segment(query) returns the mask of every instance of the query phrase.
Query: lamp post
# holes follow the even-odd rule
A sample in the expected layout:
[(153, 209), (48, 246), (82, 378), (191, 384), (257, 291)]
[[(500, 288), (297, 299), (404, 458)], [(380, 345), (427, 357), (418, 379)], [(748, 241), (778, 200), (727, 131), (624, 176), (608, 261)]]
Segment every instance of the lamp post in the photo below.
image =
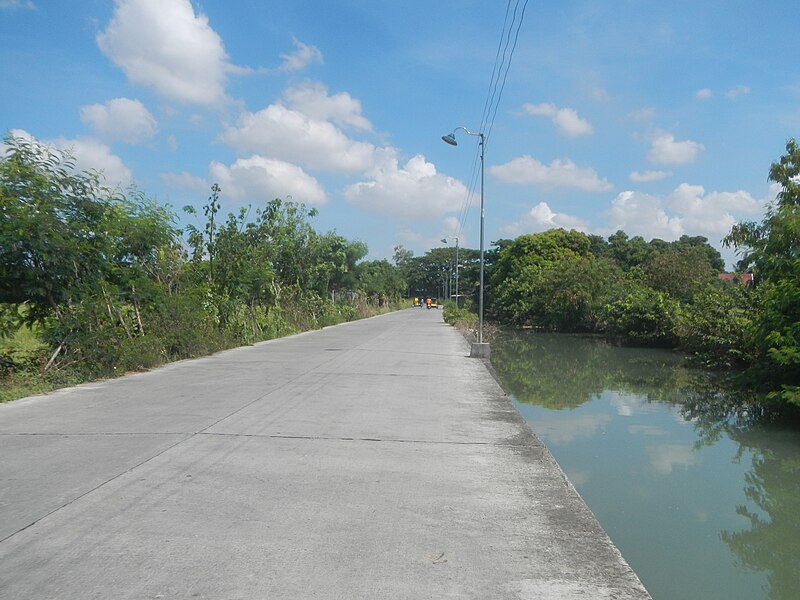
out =
[(470, 356), (478, 358), (489, 358), (490, 354), (490, 349), (489, 344), (484, 342), (483, 337), (484, 309), (483, 311), (484, 291), (484, 167), (485, 137), (482, 132), (474, 133), (460, 125), (447, 135), (442, 136), (442, 140), (448, 144), (454, 146), (458, 146), (455, 135), (456, 131), (461, 130), (470, 136), (479, 137), (480, 143), (481, 183), (480, 216), (480, 271), (479, 294), (479, 326), (477, 338), (477, 342), (472, 344)]
[[(459, 287), (458, 283), (459, 279), (459, 239), (456, 235), (451, 239), (454, 239), (456, 248), (455, 269), (455, 299), (457, 307), (459, 306)], [(448, 244), (448, 238), (446, 237), (441, 240), (444, 244)]]

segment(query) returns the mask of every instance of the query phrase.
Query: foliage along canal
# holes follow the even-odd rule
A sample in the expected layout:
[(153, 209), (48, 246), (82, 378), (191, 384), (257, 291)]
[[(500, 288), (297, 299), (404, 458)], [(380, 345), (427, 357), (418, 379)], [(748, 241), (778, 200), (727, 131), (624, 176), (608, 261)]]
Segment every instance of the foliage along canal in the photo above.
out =
[(502, 334), (493, 344), (492, 360), (501, 382), (523, 416), (542, 439), (655, 600), (715, 599), (780, 600), (797, 599), (800, 588), (800, 427), (797, 419), (772, 413), (753, 400), (726, 390), (706, 372), (685, 367), (683, 356), (664, 350), (617, 347), (592, 337), (519, 331)]

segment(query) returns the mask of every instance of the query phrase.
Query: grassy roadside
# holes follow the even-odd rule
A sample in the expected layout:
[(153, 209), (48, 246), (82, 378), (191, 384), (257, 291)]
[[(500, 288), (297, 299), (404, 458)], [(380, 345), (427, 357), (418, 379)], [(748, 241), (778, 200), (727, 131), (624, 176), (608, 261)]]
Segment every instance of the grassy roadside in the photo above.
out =
[[(37, 332), (23, 327), (7, 338), (0, 338), (0, 358), (5, 357), (10, 363), (0, 364), (0, 404), (30, 396), (44, 394), (66, 387), (109, 378), (88, 375), (87, 371), (75, 366), (60, 368), (45, 369), (51, 355), (52, 349), (42, 341)], [(355, 313), (334, 321), (328, 315), (324, 323), (315, 323), (311, 326), (312, 320), (303, 320), (304, 326), (282, 331), (279, 335), (268, 337), (257, 341), (264, 341), (349, 321), (367, 318), (410, 307), (409, 300), (379, 306), (364, 304), (357, 307)], [(193, 356), (177, 357), (173, 360), (180, 360), (205, 356), (224, 350), (253, 344), (227, 337), (221, 337), (227, 343), (212, 343), (196, 352)], [(120, 376), (133, 372), (140, 372), (159, 367), (174, 361), (162, 355), (163, 360), (153, 364), (148, 368), (143, 368), (115, 371), (114, 375)]]

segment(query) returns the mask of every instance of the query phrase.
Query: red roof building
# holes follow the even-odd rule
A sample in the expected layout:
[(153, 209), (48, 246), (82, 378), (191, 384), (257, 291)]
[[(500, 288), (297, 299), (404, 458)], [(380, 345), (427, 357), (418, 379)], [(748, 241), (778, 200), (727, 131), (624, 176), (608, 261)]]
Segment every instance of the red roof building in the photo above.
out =
[(754, 276), (750, 273), (734, 274), (736, 273), (719, 273), (718, 278), (724, 280), (729, 281), (732, 283), (737, 283), (745, 285), (752, 285), (754, 281)]

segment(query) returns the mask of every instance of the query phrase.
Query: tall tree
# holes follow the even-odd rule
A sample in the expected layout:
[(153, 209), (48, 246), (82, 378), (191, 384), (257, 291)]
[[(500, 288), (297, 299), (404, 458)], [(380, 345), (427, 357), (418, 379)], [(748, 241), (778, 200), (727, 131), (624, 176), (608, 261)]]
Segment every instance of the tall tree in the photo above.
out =
[(755, 339), (765, 355), (771, 380), (780, 382), (781, 386), (774, 394), (790, 402), (800, 404), (800, 148), (794, 138), (786, 143), (786, 154), (771, 165), (768, 179), (782, 186), (776, 201), (767, 208), (766, 215), (761, 223), (745, 222), (735, 225), (724, 241), (726, 245), (735, 247), (742, 256), (739, 269), (751, 269), (763, 295), (762, 310), (756, 321)]
[(41, 321), (52, 315), (61, 316), (65, 306), (78, 302), (82, 294), (96, 292), (105, 284), (128, 286), (138, 277), (155, 274), (162, 251), (175, 243), (176, 234), (170, 213), (133, 189), (128, 196), (104, 186), (98, 172), (78, 172), (69, 154), (53, 151), (37, 142), (9, 135), (5, 140), (7, 152), (0, 162), (0, 302), (29, 305), (25, 315), (30, 322)]

